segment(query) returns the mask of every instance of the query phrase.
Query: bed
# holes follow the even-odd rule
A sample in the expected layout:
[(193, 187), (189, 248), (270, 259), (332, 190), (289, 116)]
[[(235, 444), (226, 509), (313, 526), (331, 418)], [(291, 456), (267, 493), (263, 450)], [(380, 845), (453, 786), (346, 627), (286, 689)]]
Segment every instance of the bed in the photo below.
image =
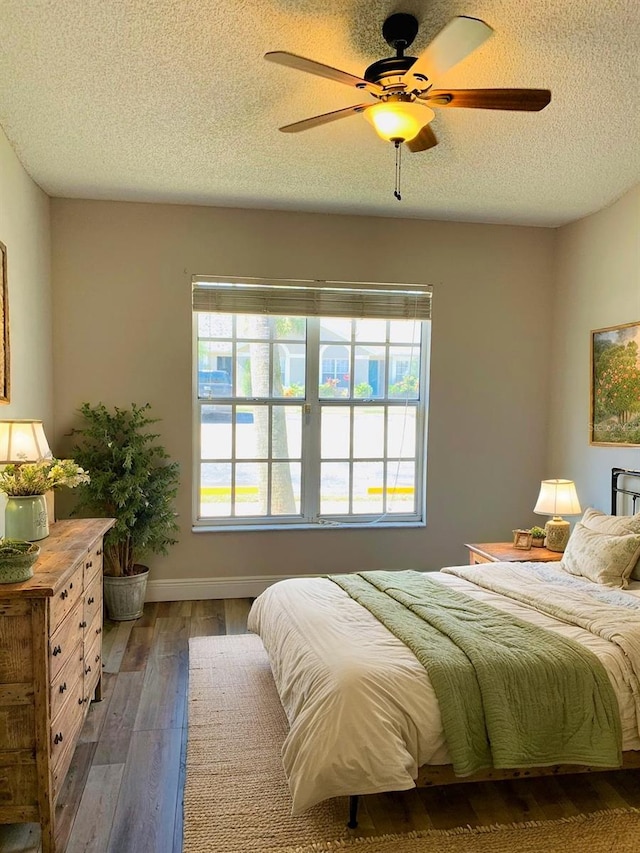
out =
[[(394, 625), (390, 629), (358, 601), (359, 590), (344, 590), (353, 581), (325, 577), (284, 580), (267, 589), (253, 604), (247, 626), (261, 638), (269, 656), (274, 678), (290, 727), (281, 755), (292, 796), (292, 812), (297, 815), (326, 798), (350, 796), (350, 825), (355, 827), (358, 795), (404, 790), (423, 785), (640, 766), (640, 514), (638, 510), (640, 472), (612, 469), (612, 514), (588, 510), (574, 530), (561, 564), (528, 563), (449, 567), (434, 573), (374, 573), (357, 581), (363, 586), (374, 583), (402, 599), (407, 591), (395, 589), (405, 580), (430, 596), (468, 604), (468, 612), (490, 610), (496, 621), (548, 640), (549, 647), (559, 647), (564, 669), (568, 667), (564, 650), (589, 660), (610, 695), (609, 717), (597, 682), (584, 707), (567, 726), (600, 726), (585, 735), (595, 741), (594, 755), (572, 744), (560, 754), (578, 758), (559, 762), (526, 744), (527, 761), (515, 765), (510, 754), (491, 763), (461, 764), (457, 744), (451, 737), (450, 708), (441, 709), (442, 689), (438, 666), (429, 673)], [(580, 706), (557, 696), (559, 701), (545, 701), (539, 714), (554, 713), (553, 705), (563, 708), (564, 718)], [(507, 717), (518, 702), (509, 683), (505, 689)], [(480, 626), (473, 628), (501, 645), (493, 631)], [(595, 749), (602, 742), (618, 743), (605, 753)], [(526, 656), (516, 648), (512, 661)]]

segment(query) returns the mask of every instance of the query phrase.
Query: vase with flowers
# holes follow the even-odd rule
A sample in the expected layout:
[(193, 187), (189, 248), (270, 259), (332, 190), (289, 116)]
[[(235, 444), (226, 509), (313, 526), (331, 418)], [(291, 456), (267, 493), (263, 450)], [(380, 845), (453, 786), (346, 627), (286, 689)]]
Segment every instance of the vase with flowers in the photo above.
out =
[(5, 537), (33, 542), (45, 538), (49, 533), (47, 508), (45, 496), (48, 491), (63, 486), (71, 488), (89, 482), (89, 474), (71, 459), (60, 459), (52, 458), (30, 463), (8, 464), (0, 474), (0, 491), (7, 495), (7, 505), (5, 511)]

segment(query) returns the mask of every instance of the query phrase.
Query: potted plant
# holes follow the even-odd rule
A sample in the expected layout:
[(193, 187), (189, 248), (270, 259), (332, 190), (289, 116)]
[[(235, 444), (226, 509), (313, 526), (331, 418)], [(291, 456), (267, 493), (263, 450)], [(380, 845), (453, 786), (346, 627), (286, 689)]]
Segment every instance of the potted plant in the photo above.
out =
[(49, 490), (64, 486), (72, 488), (87, 483), (90, 478), (84, 469), (71, 459), (61, 459), (50, 458), (31, 463), (8, 464), (0, 474), (0, 492), (7, 494), (7, 505), (5, 511), (5, 535), (10, 538), (35, 541), (45, 538), (49, 533), (49, 527), (45, 495)]
[(538, 526), (534, 526), (529, 531), (532, 537), (532, 546), (537, 547), (544, 547), (545, 531), (543, 528)]
[(142, 614), (149, 568), (139, 562), (152, 553), (167, 554), (169, 546), (175, 543), (178, 526), (173, 504), (177, 491), (179, 476), (178, 462), (171, 462), (164, 448), (156, 442), (160, 435), (148, 431), (148, 427), (159, 420), (148, 416), (149, 404), (109, 409), (100, 403), (94, 406), (84, 403), (79, 410), (85, 423), (72, 431), (79, 441), (74, 448), (74, 455), (90, 475), (91, 480), (79, 490), (79, 500), (72, 514), (97, 514), (115, 519), (115, 526), (105, 536), (103, 552), (104, 591), (108, 615), (115, 621), (135, 620)]
[(36, 544), (28, 541), (3, 538), (0, 542), (0, 583), (16, 583), (25, 581), (33, 576), (33, 566), (40, 553), (40, 547)]

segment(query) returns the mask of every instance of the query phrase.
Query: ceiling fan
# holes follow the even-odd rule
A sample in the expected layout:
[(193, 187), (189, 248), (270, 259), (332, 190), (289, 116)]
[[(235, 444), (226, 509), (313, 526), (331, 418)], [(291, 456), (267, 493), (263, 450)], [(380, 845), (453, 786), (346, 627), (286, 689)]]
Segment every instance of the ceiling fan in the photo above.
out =
[(405, 13), (395, 13), (385, 20), (382, 29), (383, 38), (397, 54), (370, 64), (361, 77), (285, 51), (267, 52), (264, 59), (292, 68), (330, 79), (368, 92), (375, 102), (362, 103), (283, 126), (280, 130), (286, 133), (296, 133), (362, 112), (383, 139), (393, 142), (398, 149), (402, 142), (413, 152), (425, 151), (437, 145), (437, 139), (429, 124), (435, 115), (431, 108), (470, 108), (525, 111), (540, 111), (551, 101), (551, 91), (543, 89), (433, 89), (433, 81), (474, 51), (492, 35), (493, 29), (479, 19), (462, 16), (453, 18), (433, 40), (419, 57), (405, 56), (405, 51), (415, 39), (419, 26), (416, 17)]

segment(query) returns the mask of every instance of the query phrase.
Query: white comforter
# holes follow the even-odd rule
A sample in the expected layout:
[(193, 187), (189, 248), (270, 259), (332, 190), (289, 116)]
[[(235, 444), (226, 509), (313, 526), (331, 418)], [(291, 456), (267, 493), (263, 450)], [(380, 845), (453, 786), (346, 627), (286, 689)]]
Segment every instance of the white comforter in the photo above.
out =
[[(334, 583), (321, 577), (282, 581), (267, 589), (255, 602), (249, 616), (249, 630), (260, 635), (268, 653), (278, 691), (291, 728), (283, 746), (282, 758), (293, 800), (294, 815), (322, 800), (340, 795), (363, 794), (413, 788), (419, 765), (450, 763), (443, 734), (438, 704), (426, 671), (409, 649), (370, 614)], [(624, 750), (640, 749), (639, 721), (631, 686), (633, 679), (629, 661), (619, 647), (579, 627), (572, 626), (452, 575), (430, 572), (429, 577), (526, 620), (578, 641), (597, 655), (609, 674), (620, 708)]]

